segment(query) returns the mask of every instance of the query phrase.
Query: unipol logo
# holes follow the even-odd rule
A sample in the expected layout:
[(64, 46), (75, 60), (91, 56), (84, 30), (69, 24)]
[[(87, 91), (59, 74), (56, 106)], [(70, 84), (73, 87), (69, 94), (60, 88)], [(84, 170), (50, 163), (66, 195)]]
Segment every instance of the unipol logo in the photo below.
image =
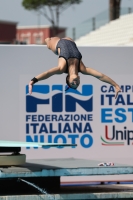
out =
[[(84, 109), (84, 111), (88, 112), (92, 112), (93, 110), (93, 86), (91, 85), (82, 85), (82, 92), (77, 91), (79, 90), (74, 90), (70, 88), (68, 91), (64, 92), (65, 90), (63, 86), (64, 85), (51, 85), (53, 86), (47, 85), (34, 85), (32, 95), (28, 95), (28, 84), (26, 87), (26, 112), (37, 112), (38, 106), (38, 105), (49, 106), (50, 111), (55, 112), (76, 112), (76, 108), (77, 104)], [(35, 92), (37, 94), (42, 94), (41, 98), (37, 97), (34, 96)]]

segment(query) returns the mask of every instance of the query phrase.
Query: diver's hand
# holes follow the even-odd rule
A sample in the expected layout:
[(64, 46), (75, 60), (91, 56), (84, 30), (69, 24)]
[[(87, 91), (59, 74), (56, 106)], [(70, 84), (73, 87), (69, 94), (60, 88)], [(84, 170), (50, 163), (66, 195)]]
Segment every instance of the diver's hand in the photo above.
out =
[(32, 92), (33, 84), (34, 84), (39, 81), (38, 80), (38, 79), (34, 77), (35, 78), (31, 79), (31, 81), (29, 83), (29, 93), (31, 96)]
[(31, 95), (32, 94), (32, 90), (34, 82), (32, 81), (30, 81), (29, 84), (29, 94)]
[(119, 92), (121, 92), (121, 88), (117, 85), (115, 87), (115, 100), (117, 97)]

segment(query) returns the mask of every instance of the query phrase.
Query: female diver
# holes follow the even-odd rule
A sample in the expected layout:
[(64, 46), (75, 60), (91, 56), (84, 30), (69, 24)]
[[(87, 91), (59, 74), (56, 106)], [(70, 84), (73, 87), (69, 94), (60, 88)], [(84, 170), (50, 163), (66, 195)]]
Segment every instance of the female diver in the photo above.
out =
[(85, 66), (83, 62), (82, 61), (82, 56), (77, 47), (74, 41), (70, 38), (66, 37), (61, 39), (58, 37), (54, 37), (50, 38), (46, 38), (45, 41), (45, 42), (48, 48), (49, 49), (59, 56), (58, 62), (58, 66), (53, 68), (38, 75), (32, 79), (29, 83), (29, 94), (32, 94), (32, 90), (33, 84), (34, 84), (39, 81), (44, 80), (52, 76), (53, 75), (58, 74), (67, 73), (66, 82), (68, 86), (67, 90), (70, 86), (70, 88), (77, 89), (80, 83), (80, 79), (79, 72), (85, 75), (89, 75), (93, 76), (102, 81), (110, 84), (115, 87), (115, 98), (117, 98), (119, 92), (121, 92), (119, 85), (110, 78), (107, 76), (91, 68)]

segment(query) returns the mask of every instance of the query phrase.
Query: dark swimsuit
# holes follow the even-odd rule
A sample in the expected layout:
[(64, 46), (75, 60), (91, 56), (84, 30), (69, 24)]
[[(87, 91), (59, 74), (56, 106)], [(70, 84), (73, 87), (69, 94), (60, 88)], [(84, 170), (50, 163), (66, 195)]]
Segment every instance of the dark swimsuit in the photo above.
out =
[[(81, 61), (82, 56), (78, 49), (76, 45), (73, 41), (65, 39), (60, 39), (58, 43), (57, 42), (56, 51), (57, 56), (58, 54), (58, 48), (60, 48), (60, 53), (59, 58), (62, 57), (65, 59), (67, 64), (67, 68), (66, 73), (68, 73), (68, 59), (71, 58), (77, 58), (79, 60), (79, 64), (80, 64), (80, 59)], [(78, 72), (79, 70), (79, 65), (78, 66)]]

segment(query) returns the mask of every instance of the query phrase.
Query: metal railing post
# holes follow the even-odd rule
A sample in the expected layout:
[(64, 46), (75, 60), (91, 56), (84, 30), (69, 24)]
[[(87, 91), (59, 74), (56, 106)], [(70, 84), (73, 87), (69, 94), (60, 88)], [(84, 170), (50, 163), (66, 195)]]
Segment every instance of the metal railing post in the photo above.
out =
[(92, 30), (94, 31), (96, 28), (96, 21), (94, 16), (92, 19)]
[(129, 15), (132, 11), (130, 6), (128, 9), (128, 10)]
[(76, 31), (74, 27), (72, 30), (73, 39), (75, 42), (76, 36)]

